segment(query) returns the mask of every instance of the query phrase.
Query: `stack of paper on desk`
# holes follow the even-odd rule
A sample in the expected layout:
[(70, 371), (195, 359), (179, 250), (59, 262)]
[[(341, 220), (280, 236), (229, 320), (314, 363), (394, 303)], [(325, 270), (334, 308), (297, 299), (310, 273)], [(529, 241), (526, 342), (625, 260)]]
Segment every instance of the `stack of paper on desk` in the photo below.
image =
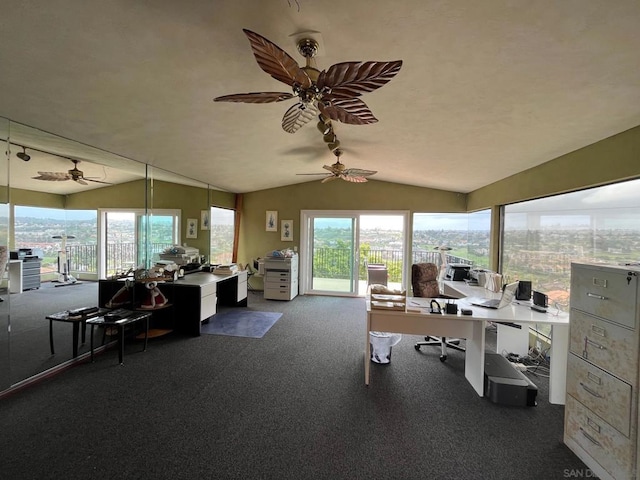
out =
[(212, 273), (219, 275), (230, 275), (238, 271), (238, 268), (236, 264), (227, 264), (225, 265), (219, 265), (215, 267)]
[(400, 310), (404, 311), (406, 306), (406, 297), (401, 295), (371, 294), (371, 308), (378, 309), (396, 310)]

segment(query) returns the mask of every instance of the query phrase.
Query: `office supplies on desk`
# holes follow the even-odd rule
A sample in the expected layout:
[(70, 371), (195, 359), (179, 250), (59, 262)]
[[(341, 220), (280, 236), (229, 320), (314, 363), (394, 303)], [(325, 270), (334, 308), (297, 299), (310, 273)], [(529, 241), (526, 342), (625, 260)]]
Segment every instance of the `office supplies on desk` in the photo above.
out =
[(103, 316), (106, 322), (107, 321), (113, 321), (122, 319), (127, 317), (133, 314), (133, 311), (121, 308), (120, 308), (107, 313)]
[(77, 317), (87, 316), (91, 314), (95, 313), (99, 310), (97, 306), (92, 306), (90, 307), (82, 307), (68, 310), (68, 314), (70, 318)]
[(445, 279), (455, 281), (462, 281), (469, 278), (469, 273), (471, 266), (467, 264), (462, 264), (450, 263), (452, 264), (447, 264), (445, 274)]
[(518, 286), (518, 282), (513, 282), (515, 283), (508, 284), (503, 291), (500, 299), (492, 299), (481, 301), (471, 301), (471, 304), (477, 306), (481, 306), (486, 308), (497, 309), (505, 307), (510, 305), (515, 296), (516, 291)]
[(454, 302), (447, 301), (445, 305), (445, 313), (450, 314), (457, 314), (458, 309), (458, 305)]
[(534, 310), (541, 312), (546, 313), (548, 305), (548, 297), (547, 295), (537, 291), (533, 291), (533, 305), (530, 307)]

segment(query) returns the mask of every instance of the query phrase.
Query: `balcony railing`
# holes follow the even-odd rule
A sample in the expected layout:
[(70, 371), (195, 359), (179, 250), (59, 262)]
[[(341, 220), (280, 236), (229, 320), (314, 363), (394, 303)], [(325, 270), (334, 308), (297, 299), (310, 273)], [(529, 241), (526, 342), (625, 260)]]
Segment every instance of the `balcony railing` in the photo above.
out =
[[(106, 256), (107, 266), (107, 275), (111, 275), (117, 272), (124, 271), (137, 265), (137, 247), (135, 243), (132, 242), (128, 243), (109, 243), (107, 246)], [(67, 257), (69, 261), (70, 269), (70, 273), (84, 273), (97, 274), (98, 245), (69, 245), (67, 248)], [(167, 248), (173, 245), (172, 243), (152, 243), (150, 253), (153, 258)]]
[[(345, 279), (351, 278), (352, 250), (347, 248), (327, 248), (314, 248), (313, 270), (313, 276), (326, 278)], [(358, 274), (359, 280), (365, 280), (367, 276), (366, 264), (386, 264), (389, 282), (402, 282), (403, 257), (402, 250), (386, 249), (368, 249), (360, 252), (360, 268)], [(437, 251), (415, 250), (412, 255), (412, 263), (421, 263), (428, 262), (440, 264), (440, 253)], [(460, 263), (472, 265), (474, 261), (458, 256), (447, 254), (446, 259), (447, 263)]]
[[(342, 279), (352, 278), (351, 266), (352, 262), (352, 251), (347, 248), (327, 248), (314, 248), (314, 277), (320, 277)], [(363, 280), (367, 279), (366, 264), (384, 263), (387, 267), (390, 282), (401, 282), (403, 262), (403, 250), (391, 249), (363, 249), (360, 254), (360, 269), (358, 273), (358, 279)], [(137, 264), (137, 248), (134, 242), (126, 243), (111, 243), (107, 245), (107, 275), (111, 275), (117, 272), (125, 271)], [(68, 258), (70, 266), (70, 273), (75, 274), (80, 273), (97, 274), (97, 267), (98, 249), (97, 245), (88, 245), (67, 245)], [(412, 254), (412, 263), (421, 263), (425, 262), (440, 263), (440, 255), (439, 251), (415, 250)], [(150, 254), (154, 257), (172, 245), (171, 243), (152, 243)], [(460, 263), (472, 265), (472, 261), (463, 257), (447, 254), (447, 263)]]

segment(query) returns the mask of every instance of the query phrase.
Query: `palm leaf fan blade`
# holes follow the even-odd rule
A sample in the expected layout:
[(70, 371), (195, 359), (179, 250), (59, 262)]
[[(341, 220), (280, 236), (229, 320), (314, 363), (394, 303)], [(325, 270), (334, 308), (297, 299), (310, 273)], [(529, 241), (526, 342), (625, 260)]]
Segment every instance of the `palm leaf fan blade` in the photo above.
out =
[(320, 181), (322, 182), (320, 183), (327, 183), (327, 182), (335, 180), (339, 178), (338, 176), (334, 175), (329, 175)]
[(52, 181), (65, 181), (70, 179), (72, 177), (68, 173), (58, 172), (43, 172), (39, 171), (36, 173), (40, 174), (36, 177), (31, 177), (34, 179)]
[(323, 115), (333, 120), (339, 121), (346, 124), (361, 125), (376, 123), (377, 119), (362, 100), (355, 98), (344, 99), (340, 98), (333, 101), (326, 105), (321, 102), (317, 105)]
[(294, 59), (279, 47), (264, 37), (247, 29), (242, 29), (249, 40), (252, 49), (257, 62), (261, 69), (273, 77), (273, 78), (291, 86), (297, 83), (304, 88), (309, 88), (311, 85), (311, 81), (307, 74), (300, 67)]
[(368, 182), (367, 178), (359, 176), (346, 175), (342, 175), (339, 177), (348, 182), (355, 183), (363, 183)]
[(262, 103), (270, 103), (279, 102), (293, 98), (295, 96), (291, 93), (277, 92), (253, 92), (251, 93), (246, 93), (226, 95), (214, 98), (214, 101), (219, 102), (255, 103), (261, 104)]
[(282, 129), (289, 133), (294, 133), (301, 127), (316, 117), (318, 112), (317, 108), (313, 104), (309, 103), (308, 104), (298, 103), (287, 110), (282, 121)]
[(399, 71), (402, 65), (402, 61), (380, 62), (344, 62), (333, 65), (326, 71), (321, 72), (317, 81), (317, 85), (321, 90), (326, 87), (330, 90), (329, 97), (340, 98), (350, 98), (359, 96), (366, 92), (370, 92), (381, 87), (390, 81)]
[(347, 175), (358, 176), (369, 176), (373, 175), (377, 173), (377, 171), (366, 170), (362, 169), (355, 168), (346, 169), (343, 173)]

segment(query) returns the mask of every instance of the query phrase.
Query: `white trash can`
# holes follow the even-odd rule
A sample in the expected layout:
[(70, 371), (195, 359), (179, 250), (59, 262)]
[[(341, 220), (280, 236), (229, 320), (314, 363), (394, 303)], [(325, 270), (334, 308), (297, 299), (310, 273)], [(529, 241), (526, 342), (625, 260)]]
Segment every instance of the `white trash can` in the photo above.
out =
[(401, 334), (384, 332), (370, 331), (370, 343), (371, 361), (375, 363), (384, 364), (390, 363), (392, 347), (398, 344), (402, 337)]

